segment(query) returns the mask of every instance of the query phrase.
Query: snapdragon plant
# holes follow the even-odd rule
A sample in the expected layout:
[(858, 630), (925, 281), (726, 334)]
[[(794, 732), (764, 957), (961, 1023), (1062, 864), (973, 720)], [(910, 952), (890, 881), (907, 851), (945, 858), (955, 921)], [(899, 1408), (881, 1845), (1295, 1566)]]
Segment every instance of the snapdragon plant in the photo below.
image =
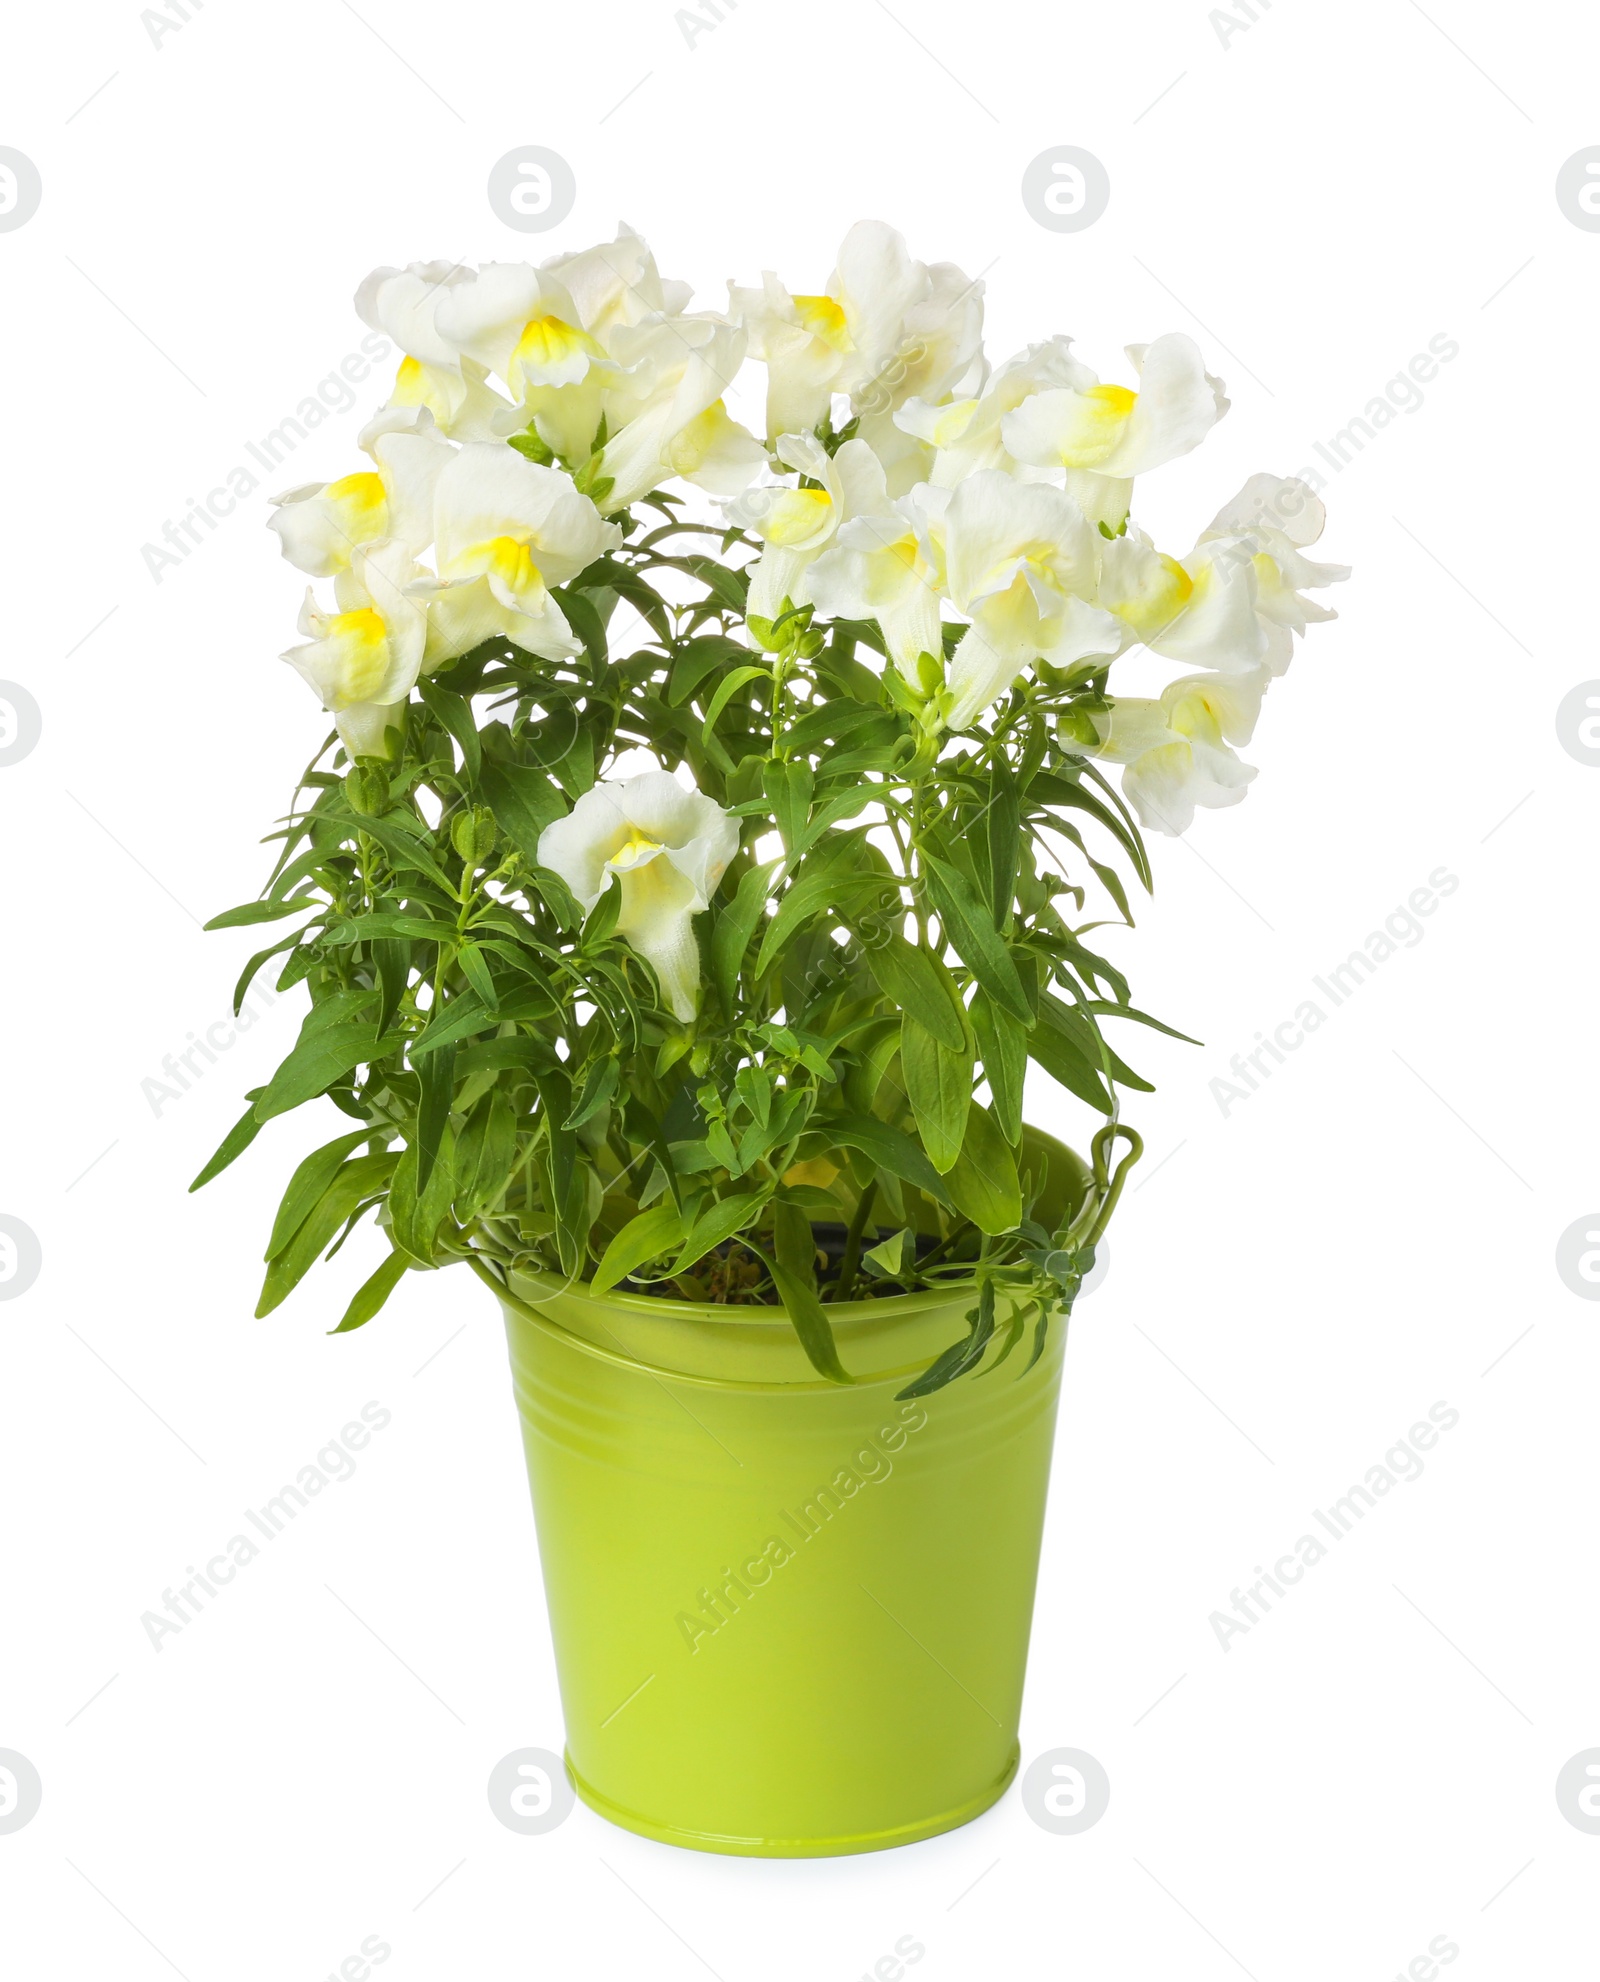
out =
[[(422, 264), (372, 275), (357, 308), (405, 352), (391, 399), (361, 434), (370, 468), (279, 497), (272, 523), (291, 562), (335, 585), (332, 612), (308, 592), (292, 663), (336, 720), (273, 835), (278, 856), (262, 896), (209, 926), (294, 925), (244, 966), (235, 1001), (264, 967), (311, 996), (296, 1044), (195, 1182), (215, 1177), (275, 1115), (326, 1099), (351, 1122), (294, 1170), (269, 1237), (262, 1315), (373, 1212), (387, 1248), (337, 1327), (370, 1321), (404, 1272), (463, 1261), (499, 1291), (520, 1273), (705, 1303), (781, 1303), (818, 1371), (845, 1382), (829, 1315), (858, 1298), (948, 1286), (971, 1299), (964, 1330), (907, 1395), (1042, 1344), (1075, 1297), (1141, 1145), (1121, 1098), (1149, 1086), (1120, 1055), (1130, 1026), (1172, 1030), (1140, 1009), (1098, 935), (1152, 879), (1142, 830), (1182, 831), (1197, 807), (1236, 803), (1254, 772), (1235, 755), (1307, 620), (1331, 616), (1302, 594), (1345, 574), (1307, 559), (1323, 513), (1306, 483), (1255, 476), (1181, 559), (1161, 553), (1128, 517), (1134, 477), (1194, 448), (1228, 404), (1186, 336), (1129, 348), (1138, 388), (1102, 384), (1057, 336), (993, 371), (981, 353), (981, 291), (951, 266), (918, 264), (887, 227), (859, 224), (822, 295), (732, 288), (727, 313), (692, 313), (636, 235), (535, 267)], [(1089, 1113), (1086, 1161), (1052, 1150), (1024, 1126), (1030, 1063)], [(1111, 666), (1135, 647), (1190, 670), (1147, 699), (1111, 693)], [(747, 357), (766, 367), (765, 441), (732, 418), (723, 399)]]

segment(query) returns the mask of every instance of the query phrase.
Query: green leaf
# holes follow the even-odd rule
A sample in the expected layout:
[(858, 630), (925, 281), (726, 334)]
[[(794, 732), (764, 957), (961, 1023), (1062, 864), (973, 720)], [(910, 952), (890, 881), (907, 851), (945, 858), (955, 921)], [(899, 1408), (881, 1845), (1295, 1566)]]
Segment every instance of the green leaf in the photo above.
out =
[(1007, 1142), (1016, 1147), (1021, 1138), (1028, 1029), (1009, 1013), (999, 1008), (981, 986), (974, 996), (968, 1013), (977, 1039), (979, 1062), (990, 1087), (995, 1117)]
[(570, 1078), (560, 1069), (544, 1068), (533, 1072), (539, 1095), (544, 1134), (536, 1146), (536, 1160), (547, 1207), (555, 1221), (557, 1250), (563, 1272), (576, 1277), (585, 1258), (590, 1220), (587, 1164), (582, 1163), (575, 1133), (562, 1127), (572, 1112), (573, 1101)]
[(478, 780), (479, 794), (489, 806), (503, 835), (530, 862), (536, 862), (538, 842), (544, 828), (566, 813), (568, 808), (545, 772), (504, 763), (485, 756)]
[(736, 669), (722, 680), (712, 698), (703, 722), (701, 738), (703, 744), (714, 748), (714, 732), (717, 721), (735, 694), (742, 688), (757, 680), (767, 681), (771, 678), (768, 669), (754, 666), (745, 666)]
[(956, 989), (946, 970), (928, 950), (912, 944), (894, 930), (881, 925), (868, 934), (861, 934), (864, 924), (858, 921), (856, 927), (874, 977), (887, 997), (950, 1050), (958, 1053), (966, 1047), (966, 1032)]
[(614, 1052), (596, 1061), (591, 1067), (564, 1127), (574, 1131), (594, 1116), (610, 1099), (617, 1086), (621, 1071), (620, 1060)]
[(1063, 1086), (1103, 1114), (1112, 1114), (1112, 1101), (1105, 1084), (1100, 1057), (1084, 1044), (1084, 1031), (1060, 1021), (1064, 1008), (1047, 995), (1041, 1002), (1039, 1022), (1027, 1035), (1027, 1055)]
[(774, 1201), (774, 1256), (767, 1263), (790, 1320), (813, 1367), (830, 1381), (845, 1384), (855, 1381), (840, 1361), (830, 1321), (818, 1297), (815, 1275), (815, 1247), (809, 1218), (801, 1207), (780, 1197)]
[(1111, 833), (1128, 855), (1138, 879), (1149, 893), (1152, 886), (1152, 876), (1142, 838), (1136, 825), (1114, 789), (1086, 764), (1080, 774), (1090, 776), (1106, 795), (1105, 800), (1084, 789), (1079, 779), (1043, 772), (1035, 775), (1029, 786), (1030, 799), (1037, 798), (1052, 806), (1079, 810), (1094, 818)]
[(262, 966), (272, 958), (297, 944), (304, 932), (297, 930), (274, 946), (255, 953), (248, 961), (235, 985), (232, 1002), (232, 1009), (236, 1017), (240, 1012), (242, 1003), (255, 976)]
[(454, 895), (453, 885), (434, 857), (431, 847), (422, 837), (429, 829), (415, 814), (398, 811), (384, 816), (363, 815), (350, 830), (357, 826), (382, 846), (395, 867), (421, 873), (440, 887), (448, 895)]
[(284, 1249), (269, 1262), (255, 1316), (262, 1318), (278, 1306), (309, 1269), (362, 1202), (383, 1188), (394, 1172), (397, 1160), (393, 1152), (358, 1158), (345, 1164), (334, 1176)]
[(700, 683), (718, 667), (748, 663), (749, 649), (724, 635), (708, 634), (687, 640), (675, 647), (666, 698), (670, 706), (679, 707), (691, 699)]
[(849, 901), (865, 889), (880, 890), (885, 878), (877, 871), (851, 871), (849, 861), (861, 857), (865, 842), (859, 834), (847, 835), (808, 858), (780, 900), (776, 914), (768, 922), (757, 957), (755, 974), (762, 977), (780, 947), (812, 916), (843, 901)]
[(597, 900), (584, 919), (580, 933), (580, 947), (592, 953), (608, 941), (615, 932), (620, 915), (622, 894), (621, 885), (611, 885), (612, 877), (606, 874), (605, 883)]
[(981, 1360), (994, 1329), (995, 1303), (994, 1283), (987, 1279), (981, 1288), (978, 1307), (968, 1315), (970, 1333), (941, 1354), (920, 1377), (896, 1395), (896, 1402), (932, 1394), (971, 1369)]
[(916, 1262), (916, 1232), (907, 1226), (895, 1232), (887, 1239), (862, 1253), (861, 1264), (876, 1278), (898, 1281), (904, 1280), (914, 1271)]
[(842, 821), (857, 816), (870, 804), (875, 803), (876, 790), (873, 784), (852, 780), (846, 790), (835, 792), (815, 809), (794, 851), (794, 858), (802, 857), (824, 834)]
[(582, 642), (588, 657), (595, 666), (603, 668), (609, 662), (605, 622), (592, 599), (584, 592), (560, 588), (557, 595), (558, 602), (569, 623)]
[(960, 1155), (971, 1101), (972, 1059), (967, 1046), (954, 1053), (907, 1013), (902, 1020), (901, 1057), (906, 1089), (923, 1146), (932, 1164), (943, 1176), (949, 1173)]
[(247, 1098), (251, 1104), (244, 1115), (235, 1123), (206, 1164), (188, 1187), (191, 1193), (199, 1189), (232, 1163), (253, 1141), (263, 1125), (253, 1104), (262, 1091), (258, 1088), (249, 1091)]
[(715, 1248), (746, 1228), (760, 1213), (768, 1200), (769, 1192), (751, 1192), (713, 1201), (697, 1219), (685, 1238), (667, 1277), (673, 1277), (694, 1265)]
[(498, 996), (487, 960), (480, 946), (476, 942), (468, 941), (462, 944), (456, 955), (456, 961), (471, 987), (479, 997), (486, 1009), (492, 1012), (496, 1007)]
[(746, 871), (731, 902), (722, 907), (714, 924), (710, 941), (710, 977), (726, 1014), (731, 1017), (735, 1013), (739, 970), (749, 943), (761, 920), (773, 870), (780, 863), (773, 861)]
[(420, 1265), (434, 1267), (438, 1231), (450, 1208), (454, 1160), (453, 1133), (447, 1125), (426, 1190), (419, 1199), (417, 1188), (417, 1149), (409, 1144), (400, 1155), (390, 1183), (388, 1207), (392, 1242)]
[(376, 1023), (380, 1034), (386, 1034), (392, 1024), (409, 984), (411, 957), (410, 941), (385, 939), (372, 944), (370, 953), (377, 972), (380, 991), (380, 1004)]
[(547, 1040), (523, 1035), (478, 1042), (461, 1050), (457, 1063), (458, 1076), (463, 1082), (479, 1073), (509, 1068), (529, 1069), (551, 1064), (555, 1057), (553, 1046)]
[(443, 1047), (498, 1024), (510, 1013), (506, 1009), (486, 1010), (483, 1000), (475, 990), (467, 989), (433, 1010), (425, 1032), (410, 1042), (408, 1053), (412, 1065), (420, 1070), (419, 1062)]
[(834, 1145), (856, 1149), (879, 1168), (911, 1184), (947, 1207), (954, 1207), (944, 1180), (915, 1142), (902, 1131), (871, 1116), (851, 1114), (813, 1122), (813, 1130), (827, 1136)]
[(878, 705), (870, 706), (840, 695), (811, 708), (792, 725), (785, 738), (786, 745), (791, 751), (810, 754), (827, 741), (861, 740), (866, 734), (887, 741), (897, 737), (902, 727), (898, 718)]
[(391, 911), (379, 911), (339, 921), (330, 926), (325, 939), (332, 946), (345, 947), (377, 940), (397, 938), (441, 943), (454, 941), (458, 932), (453, 924), (430, 918)]
[(377, 1314), (411, 1263), (404, 1253), (396, 1250), (391, 1252), (380, 1266), (357, 1291), (340, 1322), (331, 1333), (349, 1332), (363, 1325)]
[(322, 1094), (358, 1066), (371, 1063), (381, 1050), (376, 1025), (364, 1020), (347, 1020), (311, 1029), (316, 1016), (315, 1008), (306, 1020), (296, 1044), (257, 1099), (254, 1112), (262, 1123)]
[(765, 794), (774, 816), (786, 851), (792, 856), (802, 842), (808, 820), (815, 782), (814, 772), (805, 763), (792, 759), (766, 763), (763, 780)]
[(418, 1114), (417, 1159), (418, 1190), (425, 1193), (439, 1149), (442, 1136), (450, 1118), (454, 1089), (456, 1046), (452, 1043), (427, 1055), (420, 1069), (421, 1096)]
[(517, 1164), (517, 1115), (504, 1089), (496, 1087), (478, 1103), (457, 1141), (455, 1157), (454, 1208), (457, 1222), (465, 1226), (499, 1200)]
[(946, 1177), (947, 1187), (958, 1208), (983, 1232), (996, 1237), (1016, 1230), (1022, 1218), (1021, 1188), (1014, 1156), (1001, 1130), (986, 1109), (974, 1102), (969, 1111), (960, 1155)]
[(997, 932), (1004, 930), (1011, 911), (1016, 888), (1020, 843), (1020, 809), (1016, 787), (1002, 770), (991, 772), (989, 801), (982, 818), (982, 849), (986, 857), (979, 870), (990, 906), (993, 925)]
[(380, 1132), (374, 1129), (352, 1132), (335, 1139), (306, 1157), (294, 1171), (277, 1212), (264, 1258), (268, 1263), (288, 1244), (352, 1151)]
[(434, 682), (424, 679), (417, 684), (424, 703), (441, 722), (460, 748), (465, 772), (469, 781), (478, 781), (482, 758), (481, 741), (471, 702)]
[(235, 927), (248, 926), (277, 920), (323, 905), (312, 896), (304, 895), (285, 901), (259, 901), (239, 906), (214, 917), (203, 925), (205, 932)]
[(1128, 1005), (1112, 1003), (1101, 1000), (1088, 1000), (1081, 1006), (1081, 1010), (1099, 1017), (1111, 1016), (1126, 1019), (1156, 1030), (1181, 1042), (1199, 1046), (1203, 1043), (1151, 1016)]
[(1014, 963), (986, 905), (979, 900), (969, 880), (960, 871), (931, 854), (924, 854), (924, 870), (929, 896), (957, 953), (997, 1004), (1025, 1024), (1032, 1024), (1033, 1016)]
[(638, 1214), (622, 1227), (608, 1245), (592, 1278), (591, 1293), (601, 1295), (629, 1276), (640, 1266), (668, 1252), (680, 1244), (683, 1234), (682, 1218), (675, 1204), (669, 1199)]

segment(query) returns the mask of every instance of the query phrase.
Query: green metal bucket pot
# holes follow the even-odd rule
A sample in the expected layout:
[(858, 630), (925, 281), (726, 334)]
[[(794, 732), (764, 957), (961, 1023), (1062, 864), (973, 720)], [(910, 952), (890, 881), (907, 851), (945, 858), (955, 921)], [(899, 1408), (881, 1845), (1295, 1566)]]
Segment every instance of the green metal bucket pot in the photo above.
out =
[[(781, 1311), (718, 1307), (614, 1293), (600, 1299), (553, 1276), (517, 1276), (505, 1312), (567, 1732), (567, 1766), (579, 1796), (615, 1824), (656, 1839), (708, 1851), (771, 1856), (835, 1855), (903, 1844), (961, 1825), (992, 1805), (1012, 1780), (1060, 1376), (1063, 1330), (1052, 1327), (1043, 1356), (1023, 1375), (1023, 1350), (1004, 1366), (903, 1405), (894, 1395), (965, 1330), (972, 1293), (945, 1291), (846, 1304), (832, 1312), (842, 1360), (858, 1381), (843, 1387), (817, 1378)], [(1081, 1189), (1082, 1163), (1059, 1144), (1030, 1133), (1031, 1149), (1049, 1159), (1048, 1214)]]

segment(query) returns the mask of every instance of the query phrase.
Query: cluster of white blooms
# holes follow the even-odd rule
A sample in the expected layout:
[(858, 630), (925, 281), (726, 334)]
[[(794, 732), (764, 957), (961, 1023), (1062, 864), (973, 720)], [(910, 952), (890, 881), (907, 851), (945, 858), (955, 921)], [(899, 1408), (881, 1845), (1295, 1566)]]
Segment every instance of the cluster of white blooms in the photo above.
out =
[[(982, 286), (951, 265), (918, 263), (893, 229), (868, 221), (851, 228), (823, 292), (793, 294), (770, 272), (758, 288), (731, 287), (727, 311), (689, 311), (686, 287), (664, 280), (637, 234), (540, 265), (429, 263), (375, 271), (358, 290), (358, 311), (404, 352), (392, 397), (360, 435), (370, 469), (278, 497), (273, 524), (292, 563), (335, 586), (331, 613), (308, 593), (291, 662), (315, 688), (354, 754), (386, 755), (386, 731), (420, 676), (496, 636), (553, 661), (579, 650), (552, 591), (623, 541), (614, 517), (654, 489), (685, 481), (715, 498), (763, 547), (750, 573), (749, 615), (770, 621), (789, 603), (829, 618), (876, 620), (893, 665), (920, 698), (929, 730), (963, 731), (1038, 662), (1067, 669), (1143, 647), (1188, 671), (1152, 700), (1114, 697), (1075, 746), (1124, 765), (1124, 787), (1147, 827), (1178, 833), (1199, 807), (1237, 803), (1254, 773), (1234, 752), (1250, 736), (1267, 683), (1289, 665), (1295, 633), (1332, 613), (1303, 595), (1346, 575), (1305, 555), (1323, 527), (1322, 504), (1302, 482), (1255, 475), (1180, 558), (1163, 553), (1128, 517), (1135, 478), (1195, 449), (1229, 403), (1190, 337), (1172, 333), (1127, 350), (1136, 385), (1104, 384), (1057, 335), (993, 370), (982, 352)], [(766, 366), (766, 441), (730, 418), (723, 397), (748, 359)], [(699, 899), (705, 877), (684, 864), (681, 890)], [(946, 667), (943, 627), (962, 627)]]

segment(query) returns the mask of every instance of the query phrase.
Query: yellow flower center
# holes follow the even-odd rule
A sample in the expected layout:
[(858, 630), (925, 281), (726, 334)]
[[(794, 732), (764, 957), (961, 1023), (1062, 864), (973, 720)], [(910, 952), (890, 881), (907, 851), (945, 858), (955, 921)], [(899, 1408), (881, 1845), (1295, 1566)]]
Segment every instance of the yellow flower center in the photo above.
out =
[(336, 711), (371, 699), (375, 690), (381, 685), (387, 668), (388, 629), (381, 613), (372, 605), (333, 616), (328, 635), (337, 644), (339, 680), (330, 702)]
[(1188, 603), (1194, 590), (1194, 581), (1181, 565), (1164, 553), (1139, 566), (1137, 590), (1121, 597), (1109, 596), (1103, 582), (1100, 603), (1131, 625), (1141, 639), (1157, 635), (1173, 621)]
[(760, 525), (760, 533), (771, 545), (790, 546), (806, 543), (825, 524), (834, 501), (825, 489), (806, 489), (785, 490), (778, 496)]
[(382, 478), (376, 472), (361, 472), (346, 476), (330, 484), (325, 493), (341, 510), (343, 527), (354, 540), (362, 541), (383, 535), (387, 526), (387, 500)]
[(509, 382), (516, 388), (526, 385), (574, 383), (583, 377), (592, 361), (604, 356), (599, 345), (585, 331), (552, 314), (529, 321), (522, 332), (510, 362)]
[(483, 577), (495, 580), (497, 588), (526, 608), (531, 609), (542, 601), (545, 594), (545, 584), (529, 543), (504, 535), (463, 547), (450, 561), (445, 575), (454, 578)]
[(401, 359), (391, 400), (398, 405), (427, 407), (442, 429), (448, 430), (456, 409), (456, 402), (441, 383), (447, 376), (407, 355)]
[(1072, 412), (1059, 441), (1059, 456), (1066, 468), (1093, 469), (1111, 454), (1119, 442), (1138, 395), (1130, 389), (1112, 385), (1097, 385), (1073, 396)]
[(611, 871), (622, 874), (645, 863), (664, 850), (664, 843), (649, 837), (636, 827), (630, 830), (630, 836), (612, 855), (606, 864)]
[(845, 311), (834, 298), (824, 295), (798, 295), (793, 298), (797, 318), (802, 327), (837, 351), (846, 352), (854, 348), (849, 333)]

